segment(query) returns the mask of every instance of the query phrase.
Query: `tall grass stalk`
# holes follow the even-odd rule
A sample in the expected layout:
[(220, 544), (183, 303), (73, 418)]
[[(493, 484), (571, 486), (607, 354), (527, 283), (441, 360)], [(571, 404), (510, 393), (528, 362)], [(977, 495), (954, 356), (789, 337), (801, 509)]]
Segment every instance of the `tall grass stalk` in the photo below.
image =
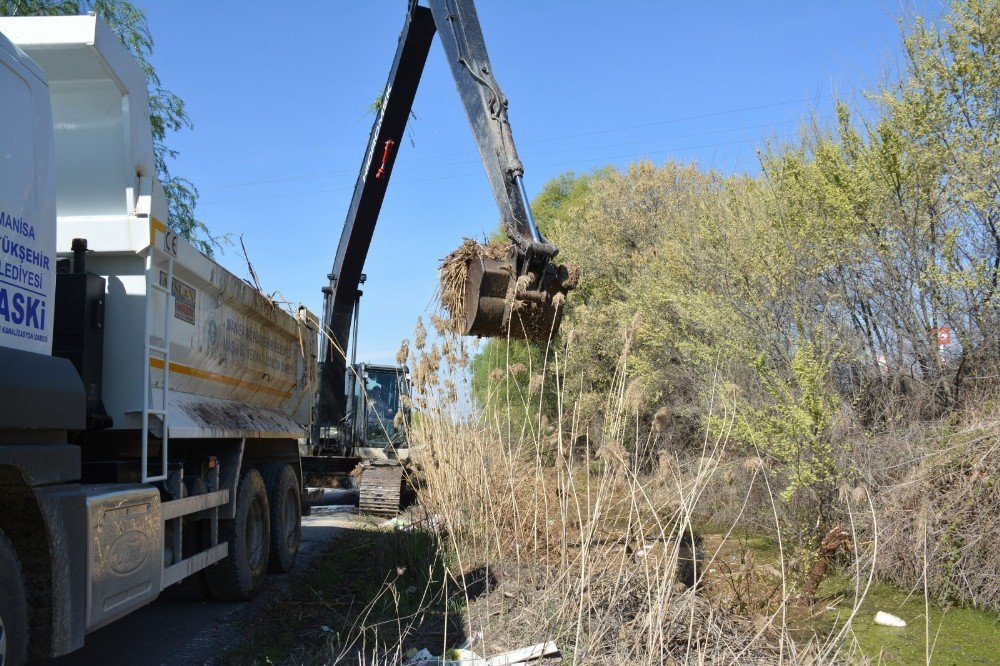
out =
[[(672, 451), (653, 452), (652, 437), (636, 434), (634, 409), (629, 400), (628, 335), (607, 398), (599, 436), (582, 426), (572, 379), (563, 374), (572, 347), (549, 349), (540, 368), (504, 367), (490, 383), (495, 394), (487, 402), (502, 408), (464, 410), (448, 386), (467, 385), (465, 341), (445, 335), (417, 356), (418, 365), (430, 353), (452, 360), (433, 378), (421, 372), (410, 449), (418, 478), (420, 507), (433, 519), (444, 549), (451, 553), (447, 572), (463, 596), (466, 633), (483, 632), (477, 649), (486, 655), (554, 639), (572, 663), (823, 663), (841, 660), (851, 637), (850, 624), (873, 577), (874, 552), (854, 551), (855, 601), (850, 617), (824, 638), (793, 639), (787, 611), (792, 592), (784, 543), (780, 537), (777, 503), (761, 459), (746, 475), (747, 488), (740, 516), (751, 500), (751, 488), (760, 478), (765, 482), (779, 538), (778, 590), (751, 612), (734, 610), (719, 591), (724, 585), (717, 576), (723, 550), (736, 525), (698, 561), (693, 555), (702, 549), (696, 534), (701, 502), (725, 458), (735, 415), (716, 405), (723, 428), (704, 438), (700, 455), (684, 461)], [(556, 386), (557, 417), (548, 424), (531, 387), (546, 383)], [(474, 593), (462, 586), (463, 575), (472, 570), (484, 571), (487, 585)], [(528, 414), (530, 423), (516, 422), (512, 414)], [(699, 580), (693, 587), (681, 582), (687, 575)]]

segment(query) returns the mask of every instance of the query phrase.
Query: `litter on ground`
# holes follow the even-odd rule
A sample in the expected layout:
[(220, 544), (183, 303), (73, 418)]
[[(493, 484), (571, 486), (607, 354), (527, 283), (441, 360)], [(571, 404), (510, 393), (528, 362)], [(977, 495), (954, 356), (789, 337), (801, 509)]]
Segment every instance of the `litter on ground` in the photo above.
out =
[(904, 620), (892, 614), (882, 611), (878, 611), (875, 616), (874, 621), (877, 625), (892, 627), (904, 627), (908, 625)]
[(462, 648), (448, 650), (443, 656), (434, 656), (428, 649), (424, 648), (411, 654), (405, 663), (408, 666), (459, 666), (523, 666), (529, 662), (547, 656), (556, 654), (560, 651), (553, 640), (500, 654), (488, 659), (484, 659), (472, 651)]

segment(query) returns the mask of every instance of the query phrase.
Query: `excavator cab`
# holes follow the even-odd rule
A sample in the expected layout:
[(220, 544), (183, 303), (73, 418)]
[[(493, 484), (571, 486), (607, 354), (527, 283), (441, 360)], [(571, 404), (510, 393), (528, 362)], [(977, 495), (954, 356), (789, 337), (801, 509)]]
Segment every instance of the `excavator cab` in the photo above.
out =
[(346, 454), (370, 458), (400, 457), (400, 451), (407, 448), (406, 432), (409, 421), (410, 376), (406, 366), (389, 366), (360, 363), (350, 367), (348, 381), (350, 396), (346, 431), (351, 434), (345, 440)]

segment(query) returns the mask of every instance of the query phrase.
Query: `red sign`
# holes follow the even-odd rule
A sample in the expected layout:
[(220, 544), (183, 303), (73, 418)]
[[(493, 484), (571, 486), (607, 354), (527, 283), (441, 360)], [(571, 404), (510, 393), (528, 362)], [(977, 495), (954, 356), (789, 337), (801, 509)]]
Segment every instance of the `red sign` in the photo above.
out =
[(933, 331), (939, 346), (946, 346), (952, 343), (952, 331), (950, 326), (945, 325), (932, 330)]

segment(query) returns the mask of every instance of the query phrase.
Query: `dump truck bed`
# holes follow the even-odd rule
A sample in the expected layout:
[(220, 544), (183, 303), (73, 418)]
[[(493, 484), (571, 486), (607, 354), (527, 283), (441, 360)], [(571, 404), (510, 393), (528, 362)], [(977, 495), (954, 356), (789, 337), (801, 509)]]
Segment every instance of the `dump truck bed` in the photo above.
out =
[(138, 428), (143, 408), (141, 396), (149, 391), (148, 410), (165, 411), (171, 437), (305, 437), (315, 388), (316, 320), (303, 309), (295, 316), (170, 231), (157, 218), (149, 218), (148, 235), (140, 241), (135, 233), (133, 247), (116, 247), (101, 233), (108, 222), (88, 233), (96, 250), (88, 259), (88, 269), (108, 279), (106, 312), (104, 402), (115, 428)]

